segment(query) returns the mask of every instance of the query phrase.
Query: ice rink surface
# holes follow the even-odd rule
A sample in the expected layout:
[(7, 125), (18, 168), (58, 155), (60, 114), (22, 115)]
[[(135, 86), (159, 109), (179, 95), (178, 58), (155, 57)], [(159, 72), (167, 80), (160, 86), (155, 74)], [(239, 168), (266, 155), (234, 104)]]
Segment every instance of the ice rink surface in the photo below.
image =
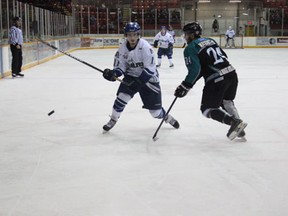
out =
[[(239, 81), (238, 93), (235, 103), (242, 119), (248, 123), (246, 130), (248, 142), (230, 141), (225, 137), (229, 126), (202, 117), (200, 108), (203, 80), (199, 80), (186, 97), (178, 99), (170, 113), (180, 122), (180, 129), (174, 129), (164, 123), (158, 134), (159, 139), (153, 143), (152, 137), (161, 120), (151, 118), (148, 111), (143, 109), (138, 94), (128, 104), (117, 124), (108, 134), (102, 134), (102, 127), (109, 119), (119, 82), (110, 82), (103, 79), (101, 73), (67, 56), (61, 57), (24, 71), (25, 78), (12, 79), (8, 77), (0, 81), (1, 102), (0, 111), (0, 216), (283, 216), (288, 215), (288, 108), (288, 72), (287, 49), (236, 49), (226, 51), (232, 64), (237, 70)], [(159, 70), (163, 97), (163, 105), (167, 110), (174, 98), (173, 93), (187, 73), (183, 58), (183, 49), (174, 49), (174, 69), (170, 69), (167, 58), (162, 59), (162, 66)], [(74, 51), (72, 55), (102, 69), (112, 67), (115, 49)], [(47, 116), (54, 109), (54, 114)]]

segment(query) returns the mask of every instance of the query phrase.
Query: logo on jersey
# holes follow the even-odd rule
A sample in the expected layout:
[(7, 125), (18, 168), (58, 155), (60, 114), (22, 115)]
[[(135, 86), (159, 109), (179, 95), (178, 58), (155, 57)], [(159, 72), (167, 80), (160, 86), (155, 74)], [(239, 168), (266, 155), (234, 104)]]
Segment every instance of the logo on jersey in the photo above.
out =
[(144, 67), (144, 63), (142, 62), (136, 62), (136, 63), (132, 60), (134, 59), (129, 59), (128, 62), (129, 67), (134, 68), (140, 67), (143, 68)]

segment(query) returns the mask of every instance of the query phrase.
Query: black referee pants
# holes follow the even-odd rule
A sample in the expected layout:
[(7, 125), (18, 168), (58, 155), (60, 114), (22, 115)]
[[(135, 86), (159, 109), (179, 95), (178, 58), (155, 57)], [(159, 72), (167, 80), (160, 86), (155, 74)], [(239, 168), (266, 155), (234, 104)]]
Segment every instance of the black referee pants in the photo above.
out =
[(16, 46), (11, 44), (10, 47), (12, 54), (12, 74), (19, 74), (21, 71), (22, 64), (23, 60), (22, 53), (22, 47), (21, 45), (21, 49), (17, 49), (17, 47)]

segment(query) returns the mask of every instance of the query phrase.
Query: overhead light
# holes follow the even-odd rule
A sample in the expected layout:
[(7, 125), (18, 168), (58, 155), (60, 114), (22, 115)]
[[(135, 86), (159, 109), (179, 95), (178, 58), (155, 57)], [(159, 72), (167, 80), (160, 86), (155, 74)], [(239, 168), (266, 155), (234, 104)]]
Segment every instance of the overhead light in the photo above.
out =
[(229, 0), (229, 3), (241, 3), (241, 0)]
[(248, 16), (248, 13), (242, 13), (242, 15), (247, 16)]
[(199, 3), (210, 3), (212, 1), (210, 0), (199, 0)]

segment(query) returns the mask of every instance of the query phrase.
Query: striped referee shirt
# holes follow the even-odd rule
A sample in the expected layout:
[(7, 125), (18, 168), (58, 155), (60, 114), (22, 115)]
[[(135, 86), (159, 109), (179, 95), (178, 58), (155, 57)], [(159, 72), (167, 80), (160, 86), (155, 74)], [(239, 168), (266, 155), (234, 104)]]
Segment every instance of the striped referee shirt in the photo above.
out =
[(23, 39), (22, 30), (19, 28), (15, 26), (12, 26), (10, 29), (9, 34), (9, 38), (8, 43), (11, 44), (16, 45), (14, 46), (21, 45), (23, 44)]

